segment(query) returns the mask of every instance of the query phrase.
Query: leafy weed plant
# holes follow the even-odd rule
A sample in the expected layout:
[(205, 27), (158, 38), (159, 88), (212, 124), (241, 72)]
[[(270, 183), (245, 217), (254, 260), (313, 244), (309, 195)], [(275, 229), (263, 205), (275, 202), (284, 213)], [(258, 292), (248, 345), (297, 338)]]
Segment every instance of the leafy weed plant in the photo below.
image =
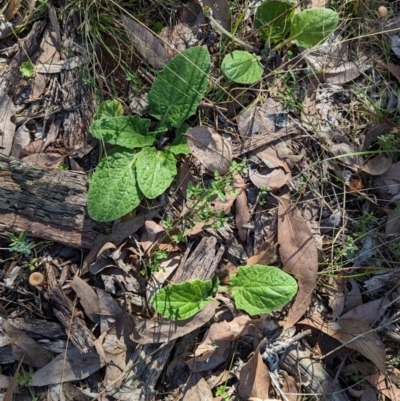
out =
[[(203, 47), (192, 47), (173, 58), (157, 76), (149, 94), (149, 115), (159, 121), (155, 130), (150, 131), (151, 120), (135, 116), (123, 116), (122, 106), (117, 101), (105, 102), (99, 109), (94, 122), (90, 127), (91, 134), (102, 141), (116, 146), (100, 162), (91, 178), (88, 196), (88, 213), (96, 221), (112, 221), (128, 213), (138, 206), (143, 198), (153, 199), (160, 195), (168, 188), (176, 174), (176, 155), (189, 153), (182, 135), (188, 127), (183, 122), (194, 114), (208, 87), (208, 76), (210, 69), (210, 55)], [(175, 135), (171, 144), (160, 149), (157, 146), (157, 140), (169, 130), (175, 129)]]
[(285, 305), (293, 298), (297, 291), (297, 283), (294, 278), (276, 267), (260, 265), (239, 267), (238, 272), (230, 276), (231, 286), (218, 287), (219, 281), (216, 276), (211, 280), (195, 280), (167, 286), (157, 292), (151, 299), (151, 303), (155, 310), (168, 319), (177, 320), (187, 319), (201, 310), (212, 299), (212, 295), (217, 291), (222, 292), (230, 292), (235, 301), (237, 308), (245, 311), (252, 316), (271, 312)]
[[(338, 14), (333, 10), (326, 8), (314, 8), (295, 13), (296, 3), (292, 0), (267, 0), (257, 8), (254, 24), (259, 33), (260, 38), (264, 40), (267, 54), (271, 49), (276, 52), (292, 41), (298, 46), (309, 49), (324, 41), (336, 28), (338, 24)], [(242, 84), (252, 84), (260, 80), (264, 70), (258, 57), (247, 51), (235, 50), (224, 57), (221, 68), (225, 75), (234, 82)], [(212, 16), (212, 11), (207, 5), (204, 9), (205, 14), (221, 32), (245, 48), (251, 48), (250, 45), (235, 37), (224, 29)], [(273, 42), (277, 45), (272, 48)]]

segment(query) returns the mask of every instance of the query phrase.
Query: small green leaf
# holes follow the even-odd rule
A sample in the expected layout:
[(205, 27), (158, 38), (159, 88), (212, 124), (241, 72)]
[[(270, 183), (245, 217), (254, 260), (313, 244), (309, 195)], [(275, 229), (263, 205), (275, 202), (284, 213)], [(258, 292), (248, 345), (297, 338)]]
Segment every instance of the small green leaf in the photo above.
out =
[(336, 28), (338, 24), (338, 14), (333, 10), (326, 8), (313, 8), (304, 10), (297, 14), (293, 17), (289, 40), (293, 41), (297, 46), (301, 46), (306, 48), (310, 48), (325, 40)]
[(260, 37), (266, 40), (270, 43), (279, 41), (284, 39), (290, 28), (291, 22), (295, 11), (293, 1), (289, 0), (276, 0), (268, 1), (268, 0), (257, 8), (254, 24), (255, 28), (260, 29), (259, 33)]
[(253, 84), (261, 78), (263, 72), (263, 68), (258, 58), (246, 51), (234, 51), (225, 56), (222, 62), (221, 68), (224, 73), (228, 78), (237, 83), (246, 84)]
[(291, 276), (279, 269), (274, 267), (261, 265), (252, 265), (254, 266), (239, 267), (238, 272), (231, 276), (232, 295), (235, 299), (236, 307), (245, 311), (252, 316), (264, 313), (268, 313), (287, 304), (293, 298), (297, 291), (297, 284), (295, 279)]
[(172, 284), (162, 289), (155, 294), (150, 301), (155, 310), (166, 318), (173, 320), (181, 320), (186, 319), (194, 315), (202, 309), (212, 297), (211, 296), (215, 288), (215, 280), (207, 280), (205, 281), (196, 279), (192, 281), (176, 284)]
[(152, 199), (162, 194), (170, 185), (177, 172), (176, 167), (176, 159), (172, 153), (168, 152), (159, 151), (153, 147), (148, 147), (142, 149), (137, 155), (137, 163), (136, 165), (138, 185), (143, 193), (147, 198)]
[(137, 155), (135, 151), (123, 148), (116, 148), (111, 151), (101, 160), (91, 178), (88, 194), (88, 212), (90, 217), (95, 220), (103, 222), (114, 220), (128, 213), (138, 206), (143, 197), (136, 183), (136, 177), (135, 164)]
[(23, 62), (20, 67), (20, 71), (25, 78), (31, 78), (34, 74), (35, 65), (30, 61), (25, 61), (27, 62)]
[(103, 102), (98, 106), (96, 114), (94, 118), (96, 120), (101, 119), (99, 118), (113, 117), (117, 117), (122, 115), (124, 110), (122, 104), (117, 100), (116, 99), (112, 100)]
[(90, 132), (94, 137), (104, 141), (104, 142), (125, 147), (130, 149), (153, 145), (154, 141), (154, 136), (148, 133), (148, 129), (150, 125), (150, 120), (141, 118), (135, 115), (129, 117), (123, 116), (102, 118), (93, 122), (89, 128)]
[(150, 114), (159, 120), (161, 120), (161, 124), (170, 127), (178, 127), (189, 117), (194, 114), (208, 87), (208, 75), (210, 71), (210, 57), (208, 51), (202, 47), (192, 47), (175, 56), (163, 69), (157, 76), (149, 93), (148, 98), (150, 109)]

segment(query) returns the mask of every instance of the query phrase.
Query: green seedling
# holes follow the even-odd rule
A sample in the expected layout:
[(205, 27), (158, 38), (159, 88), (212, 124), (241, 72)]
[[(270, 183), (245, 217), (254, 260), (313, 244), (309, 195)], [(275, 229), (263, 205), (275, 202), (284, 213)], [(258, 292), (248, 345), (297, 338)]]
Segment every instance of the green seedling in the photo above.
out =
[(11, 241), (10, 245), (8, 249), (11, 252), (15, 252), (19, 254), (24, 254), (22, 255), (27, 256), (31, 255), (33, 249), (35, 248), (36, 244), (32, 241), (26, 239), (27, 235), (27, 233), (25, 232), (21, 232), (18, 237), (11, 233), (7, 234)]
[[(107, 102), (100, 107), (96, 115), (96, 119), (90, 127), (91, 134), (102, 141), (117, 146), (101, 160), (90, 180), (88, 196), (88, 211), (91, 218), (98, 221), (112, 221), (130, 212), (137, 207), (143, 198), (153, 199), (162, 194), (170, 185), (176, 174), (177, 155), (190, 153), (182, 135), (188, 128), (183, 122), (194, 114), (208, 87), (208, 75), (210, 71), (210, 57), (208, 51), (202, 47), (192, 47), (174, 57), (157, 76), (148, 96), (150, 115), (159, 121), (158, 127), (153, 131), (149, 131), (151, 121), (137, 116), (123, 116), (122, 106), (116, 101)], [(161, 136), (171, 129), (175, 129), (175, 138), (171, 144), (160, 149), (156, 146)]]
[[(257, 8), (255, 19), (255, 26), (259, 31), (260, 37), (266, 41), (266, 48), (270, 50), (272, 42), (278, 44), (271, 50), (276, 51), (293, 41), (297, 46), (309, 49), (324, 41), (336, 28), (338, 24), (338, 14), (333, 10), (326, 8), (314, 8), (295, 13), (295, 3), (291, 0), (267, 0)], [(225, 75), (234, 82), (244, 84), (253, 84), (262, 78), (263, 68), (258, 57), (247, 51), (240, 51), (236, 50), (226, 55), (222, 61), (221, 68)], [(212, 21), (216, 29), (240, 45), (254, 52), (258, 52), (251, 45), (235, 37), (224, 29), (212, 16), (212, 10), (207, 6), (202, 9), (206, 17)]]
[(23, 62), (20, 67), (20, 71), (22, 74), (24, 78), (31, 78), (34, 74), (35, 65), (30, 61), (25, 61), (27, 62)]
[(217, 277), (211, 280), (195, 280), (178, 284), (172, 284), (158, 291), (150, 301), (156, 311), (166, 318), (173, 320), (181, 320), (189, 318), (201, 310), (212, 299), (212, 295), (216, 292), (230, 292), (235, 301), (237, 308), (245, 311), (252, 316), (271, 312), (286, 305), (294, 296), (297, 291), (297, 284), (294, 278), (281, 270), (271, 266), (256, 265), (252, 266), (239, 267), (238, 272), (230, 276), (231, 280), (231, 286), (218, 287), (219, 281)]

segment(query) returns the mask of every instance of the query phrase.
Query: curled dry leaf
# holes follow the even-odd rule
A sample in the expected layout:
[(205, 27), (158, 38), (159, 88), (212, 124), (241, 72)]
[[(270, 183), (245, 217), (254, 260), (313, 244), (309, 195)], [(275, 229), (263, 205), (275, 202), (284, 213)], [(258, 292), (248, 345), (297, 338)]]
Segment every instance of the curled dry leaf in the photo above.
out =
[(229, 342), (234, 340), (245, 334), (247, 330), (247, 325), (251, 319), (246, 315), (239, 315), (230, 322), (224, 321), (212, 324), (206, 334), (203, 340), (194, 353), (194, 357), (187, 361), (189, 366), (194, 363), (200, 361), (207, 361), (217, 350), (220, 344), (224, 342)]
[(263, 340), (258, 346), (251, 358), (245, 363), (240, 371), (238, 393), (242, 400), (247, 400), (251, 397), (256, 397), (262, 399), (267, 399), (269, 394), (270, 380), (269, 371), (267, 366), (263, 360), (259, 348), (265, 344), (266, 340)]
[(375, 323), (375, 321), (381, 317), (385, 311), (387, 306), (390, 302), (388, 298), (381, 298), (363, 304), (356, 307), (350, 310), (341, 316), (341, 319), (348, 319), (352, 318), (363, 322), (368, 325), (371, 325)]
[(368, 325), (361, 321), (354, 319), (341, 319), (336, 322), (324, 322), (321, 316), (313, 315), (311, 318), (302, 320), (299, 324), (308, 325), (317, 329), (337, 340), (345, 346), (358, 352), (366, 358), (373, 362), (380, 372), (385, 373), (385, 365), (386, 359), (385, 346), (377, 333)]
[(203, 126), (191, 128), (186, 135), (187, 139), (187, 143), (191, 152), (208, 171), (213, 172), (217, 171), (221, 176), (227, 173), (230, 167), (232, 159), (232, 155), (231, 144), (214, 130)]
[(336, 84), (343, 84), (352, 81), (357, 78), (360, 74), (370, 67), (366, 57), (361, 57), (360, 60), (347, 61), (336, 67), (330, 69), (320, 74), (321, 78), (327, 83)]
[(268, 242), (264, 242), (259, 250), (259, 252), (251, 257), (246, 261), (246, 265), (250, 266), (253, 265), (257, 264), (266, 265), (273, 265), (277, 260), (277, 247)]
[(279, 250), (281, 259), (286, 273), (293, 275), (297, 279), (299, 289), (294, 302), (288, 312), (287, 318), (284, 322), (284, 329), (292, 327), (302, 316), (310, 304), (317, 277), (318, 265), (318, 255), (315, 241), (305, 219), (299, 215), (298, 209), (292, 205), (287, 196), (277, 197), (279, 205), (278, 214), (278, 241), (280, 246)]
[(392, 163), (392, 158), (385, 155), (381, 154), (377, 156), (372, 158), (365, 163), (361, 168), (362, 171), (367, 173), (371, 175), (380, 175), (384, 173), (391, 167)]

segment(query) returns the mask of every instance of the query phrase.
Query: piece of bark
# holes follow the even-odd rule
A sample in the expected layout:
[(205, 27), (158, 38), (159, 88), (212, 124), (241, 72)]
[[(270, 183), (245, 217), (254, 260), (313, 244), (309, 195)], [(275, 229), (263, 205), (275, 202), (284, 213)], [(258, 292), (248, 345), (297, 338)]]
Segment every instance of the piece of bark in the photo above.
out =
[(55, 322), (50, 322), (42, 319), (26, 318), (16, 318), (12, 320), (12, 325), (16, 328), (23, 331), (33, 339), (53, 339), (66, 338), (65, 332), (60, 324)]
[[(153, 389), (166, 363), (175, 344), (176, 339), (165, 344), (151, 344), (137, 347), (127, 367), (127, 371), (130, 373), (126, 380), (125, 384), (132, 388), (148, 388)], [(207, 280), (212, 278), (219, 263), (223, 255), (224, 247), (222, 246), (216, 251), (217, 241), (215, 237), (205, 237), (200, 242), (196, 248), (186, 261), (186, 262), (180, 265), (171, 281), (177, 283), (196, 279)]]
[(46, 298), (54, 307), (53, 313), (58, 319), (64, 327), (71, 341), (80, 352), (87, 353), (94, 350), (94, 345), (95, 337), (85, 324), (84, 320), (77, 316), (76, 315), (77, 310), (75, 310), (74, 306), (70, 300), (66, 297), (60, 288), (57, 287), (53, 288), (47, 288), (45, 291)]
[(303, 344), (290, 346), (280, 364), (280, 367), (296, 379), (298, 383), (302, 383), (307, 393), (311, 393), (319, 397), (319, 399), (328, 399), (332, 401), (349, 401), (347, 394), (342, 390), (338, 390), (333, 378), (324, 368), (322, 363), (312, 358), (310, 351), (305, 348)]
[(89, 218), (86, 211), (87, 191), (87, 183), (85, 174), (81, 173), (54, 169), (45, 169), (12, 157), (0, 156), (0, 216), (0, 234), (5, 235), (10, 232), (18, 234), (23, 230), (29, 235), (64, 244), (70, 247), (81, 248), (91, 248), (98, 234), (104, 232), (104, 227)]

